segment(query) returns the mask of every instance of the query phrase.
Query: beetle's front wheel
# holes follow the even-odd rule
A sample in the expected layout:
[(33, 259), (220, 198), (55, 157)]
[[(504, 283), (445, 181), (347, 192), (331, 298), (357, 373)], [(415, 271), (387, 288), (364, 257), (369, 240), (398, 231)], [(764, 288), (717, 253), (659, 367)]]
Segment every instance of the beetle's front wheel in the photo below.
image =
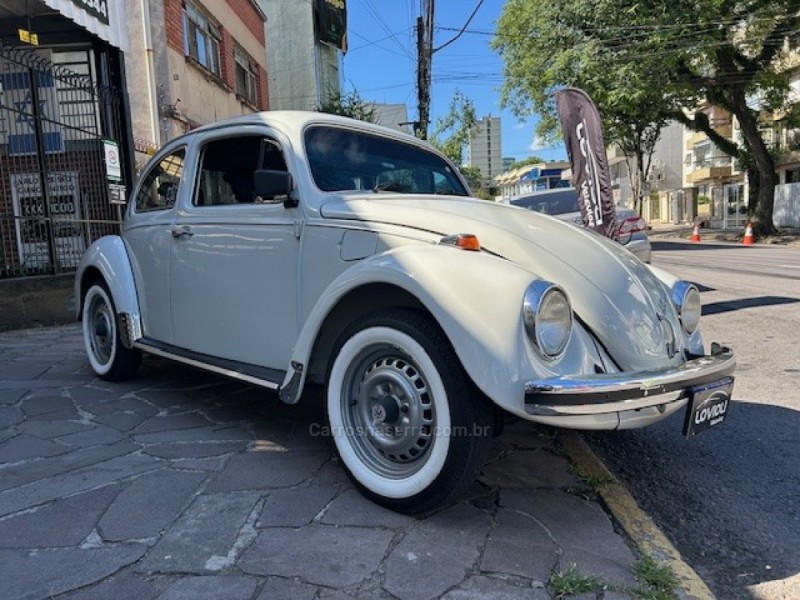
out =
[(473, 388), (449, 342), (433, 322), (418, 313), (398, 310), (370, 316), (357, 323), (344, 334), (338, 345), (328, 383), (327, 406), (332, 436), (345, 468), (364, 494), (380, 504), (400, 512), (415, 514), (425, 513), (457, 497), (476, 477), (485, 459), (492, 436), (492, 411), (488, 402)]
[(127, 348), (122, 344), (113, 301), (106, 287), (101, 284), (92, 284), (83, 298), (82, 325), (84, 342), (88, 357), (93, 370), (101, 378), (112, 381), (122, 381), (135, 375), (141, 360), (141, 352)]

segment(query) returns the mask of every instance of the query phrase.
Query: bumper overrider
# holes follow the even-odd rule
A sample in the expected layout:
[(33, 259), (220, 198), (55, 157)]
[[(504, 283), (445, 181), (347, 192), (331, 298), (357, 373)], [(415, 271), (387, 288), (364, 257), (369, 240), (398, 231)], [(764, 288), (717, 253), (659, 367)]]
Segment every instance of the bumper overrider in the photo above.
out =
[(713, 343), (710, 354), (692, 359), (680, 365), (658, 370), (558, 377), (532, 381), (525, 385), (525, 411), (532, 416), (576, 416), (599, 415), (646, 408), (687, 398), (692, 387), (720, 380), (733, 373), (736, 363), (732, 349)]

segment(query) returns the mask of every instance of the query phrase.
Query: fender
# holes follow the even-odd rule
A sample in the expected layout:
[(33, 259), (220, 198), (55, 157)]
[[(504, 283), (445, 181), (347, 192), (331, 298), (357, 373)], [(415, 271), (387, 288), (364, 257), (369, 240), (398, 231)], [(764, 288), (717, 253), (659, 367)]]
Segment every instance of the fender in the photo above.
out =
[(306, 373), (301, 365), (308, 365), (315, 341), (327, 317), (340, 300), (349, 292), (365, 285), (380, 283), (394, 285), (413, 295), (423, 304), (444, 331), (466, 371), (483, 393), (507, 410), (523, 416), (524, 382), (535, 376), (554, 375), (567, 371), (582, 372), (587, 352), (594, 353), (594, 346), (580, 327), (572, 337), (563, 357), (557, 365), (548, 365), (537, 358), (526, 336), (522, 322), (522, 301), (525, 290), (538, 276), (519, 265), (487, 253), (467, 251), (445, 246), (414, 246), (401, 247), (370, 258), (348, 269), (332, 282), (313, 307), (300, 333), (283, 386), (282, 400), (292, 403), (299, 399)]
[(126, 246), (122, 238), (116, 235), (109, 235), (96, 240), (84, 254), (77, 270), (74, 285), (76, 319), (81, 318), (83, 300), (82, 295), (83, 280), (87, 270), (93, 267), (99, 271), (110, 291), (118, 316), (124, 317), (124, 329), (129, 336), (123, 336), (123, 340), (131, 343), (142, 336), (139, 303), (132, 269)]

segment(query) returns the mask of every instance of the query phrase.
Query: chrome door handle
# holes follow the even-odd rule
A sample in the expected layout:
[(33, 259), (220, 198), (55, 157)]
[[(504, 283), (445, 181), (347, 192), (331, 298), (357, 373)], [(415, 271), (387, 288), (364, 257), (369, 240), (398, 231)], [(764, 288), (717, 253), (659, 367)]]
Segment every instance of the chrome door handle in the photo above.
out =
[(179, 227), (174, 225), (171, 230), (171, 234), (174, 239), (179, 239), (183, 237), (190, 237), (194, 235), (194, 234), (188, 226), (184, 225)]

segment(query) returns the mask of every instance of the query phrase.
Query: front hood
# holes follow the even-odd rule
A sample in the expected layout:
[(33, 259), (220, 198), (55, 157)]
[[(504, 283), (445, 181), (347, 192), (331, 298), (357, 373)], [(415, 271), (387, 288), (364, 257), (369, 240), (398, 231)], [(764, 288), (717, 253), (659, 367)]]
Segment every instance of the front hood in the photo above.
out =
[[(618, 244), (596, 234), (551, 217), (520, 208), (474, 199), (438, 196), (366, 195), (362, 193), (330, 197), (320, 208), (323, 218), (351, 220), (397, 225), (442, 235), (469, 233), (477, 235), (484, 249), (514, 262), (541, 278), (554, 282), (564, 288), (577, 315), (593, 332), (622, 370), (657, 368), (682, 362), (683, 338), (677, 316), (666, 287), (645, 265)], [(680, 351), (670, 357), (668, 330), (674, 332), (675, 349)]]

